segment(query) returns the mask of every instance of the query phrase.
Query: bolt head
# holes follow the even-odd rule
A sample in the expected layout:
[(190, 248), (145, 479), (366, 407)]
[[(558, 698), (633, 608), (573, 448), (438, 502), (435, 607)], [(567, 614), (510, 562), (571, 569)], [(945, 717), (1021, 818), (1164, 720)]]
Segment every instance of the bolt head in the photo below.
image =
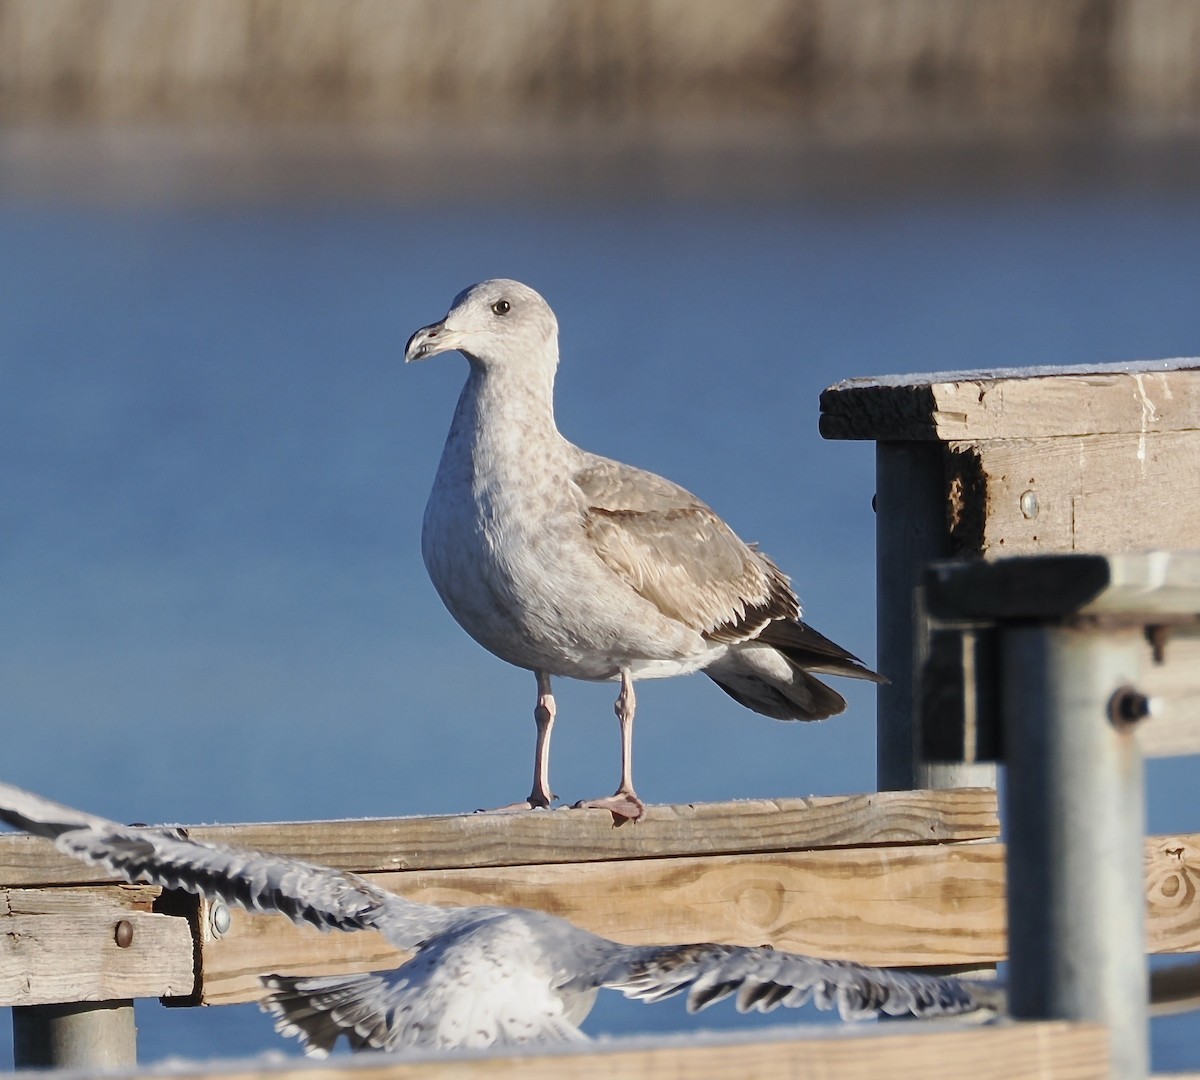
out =
[(1109, 702), (1109, 713), (1111, 722), (1118, 728), (1129, 727), (1152, 715), (1154, 704), (1152, 699), (1132, 686), (1124, 686), (1115, 691)]
[(225, 935), (231, 927), (231, 914), (227, 905), (222, 900), (215, 900), (212, 905), (210, 911), (210, 926), (215, 936), (220, 937)]

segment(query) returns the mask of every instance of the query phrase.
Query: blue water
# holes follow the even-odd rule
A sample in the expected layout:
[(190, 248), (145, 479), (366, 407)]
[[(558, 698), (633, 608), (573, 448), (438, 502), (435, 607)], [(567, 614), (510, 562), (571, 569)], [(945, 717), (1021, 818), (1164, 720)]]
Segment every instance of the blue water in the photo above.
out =
[[(0, 199), (0, 678), (3, 689), (3, 777), (121, 820), (221, 821), (453, 812), (510, 801), (528, 792), (534, 682), (476, 647), (444, 612), (422, 569), (417, 538), (425, 498), (466, 363), (455, 355), (405, 369), (400, 356), (410, 331), (441, 316), (460, 287), (488, 276), (516, 276), (544, 292), (563, 327), (558, 402), (561, 429), (584, 446), (662, 472), (697, 492), (792, 575), (814, 625), (870, 661), (874, 650), (872, 446), (822, 441), (817, 432), (819, 390), (843, 377), (895, 371), (1164, 357), (1200, 353), (1200, 311), (1195, 292), (1200, 196), (1098, 186), (1086, 192), (887, 194), (868, 199), (778, 197), (751, 202), (624, 197), (576, 204), (372, 201), (130, 206)], [(636, 759), (639, 792), (652, 803), (867, 790), (873, 786), (873, 699), (870, 687), (848, 685), (849, 715), (818, 726), (781, 725), (748, 713), (697, 677), (640, 685)], [(611, 687), (561, 683), (554, 788), (570, 800), (611, 791), (619, 766)], [(281, 1045), (256, 1009), (170, 1010), (139, 1004), (142, 1058), (248, 1054)], [(1195, 829), (1194, 760), (1152, 766), (1152, 829)], [(594, 1033), (688, 1027), (680, 1008), (603, 1001), (588, 1027)], [(1197, 1067), (1199, 1026), (1190, 1016), (1153, 1025), (1155, 1068)], [(707, 1027), (747, 1022), (719, 1006), (703, 1017)]]

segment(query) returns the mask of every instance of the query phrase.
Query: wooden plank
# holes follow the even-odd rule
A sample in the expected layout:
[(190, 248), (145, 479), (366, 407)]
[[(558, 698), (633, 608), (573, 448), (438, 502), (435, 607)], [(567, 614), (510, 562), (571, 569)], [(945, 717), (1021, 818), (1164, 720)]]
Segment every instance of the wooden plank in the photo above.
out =
[[(888, 966), (977, 965), (1002, 960), (1006, 954), (1004, 845), (985, 843), (926, 847), (895, 847), (758, 855), (410, 872), (371, 878), (416, 900), (452, 904), (499, 903), (547, 910), (594, 931), (632, 944), (707, 940), (745, 944), (772, 944), (779, 948)], [(404, 958), (374, 934), (327, 935), (271, 917), (234, 913), (230, 931), (218, 941), (206, 934), (201, 946), (201, 999), (208, 1004), (256, 999), (259, 974), (362, 971), (393, 967)], [(1200, 951), (1200, 836), (1171, 836), (1147, 840), (1148, 948), (1155, 953)]]
[[(675, 856), (820, 849), (839, 846), (932, 843), (993, 838), (1000, 832), (995, 792), (983, 788), (948, 791), (902, 791), (827, 797), (789, 798), (675, 805), (652, 805), (636, 825), (614, 829), (607, 811), (562, 810), (511, 815), (468, 815), (189, 827), (189, 834), (200, 839), (291, 855), (336, 868), (358, 872), (474, 866), (478, 867)], [(0, 834), (0, 885), (78, 884), (105, 880), (101, 872), (59, 853), (47, 842), (21, 834)]]
[(1147, 948), (1152, 954), (1200, 952), (1200, 900), (1197, 895), (1200, 890), (1200, 834), (1181, 834), (1146, 838)]
[[(774, 944), (781, 948), (897, 966), (977, 964), (1002, 959), (1005, 951), (1003, 845), (985, 844), (885, 847), (770, 855), (616, 861), (487, 869), (418, 871), (373, 875), (373, 879), (416, 899), (442, 903), (506, 903), (546, 909), (606, 935), (631, 942), (708, 940)], [(5, 891), (0, 928), (0, 1004), (32, 1004), (46, 1001), (191, 994), (193, 945), (188, 919), (146, 912), (149, 887), (108, 886)], [(323, 934), (275, 916), (234, 913), (230, 931), (214, 940), (205, 908), (190, 921), (202, 927), (200, 999), (210, 1003), (250, 1000), (258, 995), (257, 975), (270, 972), (332, 973), (393, 967), (403, 959), (374, 933)], [(1155, 953), (1200, 951), (1200, 835), (1156, 837), (1147, 841), (1148, 948)], [(123, 950), (114, 947), (116, 917), (132, 921), (134, 946)]]
[(821, 394), (821, 434), (830, 439), (870, 439), (875, 441), (1041, 439), (1048, 437), (1190, 431), (1200, 427), (1200, 359), (1187, 359), (1135, 365), (1097, 365), (1090, 369), (1010, 369), (999, 371), (952, 372), (843, 381)]
[(948, 444), (946, 494), (951, 538), (956, 550), (989, 556), (1074, 551), (1126, 552), (1148, 549), (1189, 549), (1200, 534), (1200, 431), (1095, 435), (1091, 437), (954, 441)]
[(27, 915), (87, 915), (99, 918), (120, 918), (130, 911), (151, 912), (162, 891), (159, 887), (143, 884), (127, 884), (121, 883), (107, 888), (97, 887), (67, 889), (49, 888), (14, 889), (5, 887), (0, 888), (0, 918)]
[(750, 1077), (779, 1077), (791, 1080), (878, 1080), (925, 1080), (969, 1076), (974, 1080), (1011, 1080), (1014, 1076), (1047, 1080), (1100, 1080), (1110, 1075), (1107, 1035), (1102, 1026), (1055, 1021), (998, 1024), (980, 1027), (944, 1022), (851, 1029), (791, 1028), (782, 1031), (709, 1034), (703, 1042), (676, 1037), (614, 1041), (535, 1052), (441, 1055), (419, 1058), (378, 1055), (333, 1059), (318, 1066), (308, 1061), (254, 1062), (253, 1066), (176, 1063), (137, 1073), (143, 1077), (221, 1078), (225, 1080), (251, 1080), (264, 1076), (279, 1080), (560, 1080), (564, 1075), (583, 1080), (740, 1080)]
[[(1003, 954), (1003, 848), (991, 844), (857, 849), (769, 855), (730, 856), (374, 874), (371, 880), (419, 901), (454, 905), (499, 904), (547, 910), (580, 926), (628, 943), (712, 941), (773, 945), (787, 950), (897, 965), (986, 963)], [(237, 912), (226, 936), (202, 940), (200, 997), (206, 1004), (250, 1000), (259, 996), (259, 973), (315, 973), (394, 967), (404, 955), (388, 948), (376, 934), (341, 935), (337, 941), (313, 929)]]
[[(0, 1003), (7, 1005), (35, 1005), (59, 1002), (96, 1001), (191, 994), (195, 984), (193, 934), (187, 919), (151, 912), (151, 905), (160, 890), (145, 886), (106, 886), (69, 889), (0, 890)], [(127, 946), (117, 945), (117, 924), (128, 923), (130, 934)]]

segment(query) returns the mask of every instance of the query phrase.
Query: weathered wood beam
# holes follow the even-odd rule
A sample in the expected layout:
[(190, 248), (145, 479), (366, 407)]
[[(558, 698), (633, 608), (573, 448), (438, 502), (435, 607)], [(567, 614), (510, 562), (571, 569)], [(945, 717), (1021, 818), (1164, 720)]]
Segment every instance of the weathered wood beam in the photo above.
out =
[[(768, 855), (729, 856), (411, 872), (380, 875), (371, 879), (416, 900), (459, 905), (499, 904), (535, 907), (568, 919), (576, 925), (630, 943), (707, 941), (760, 944), (816, 955), (849, 957), (883, 965), (952, 965), (990, 961), (1003, 955), (1003, 848), (996, 844), (848, 849)], [(206, 1003), (243, 1001), (259, 997), (259, 973), (320, 973), (396, 966), (403, 958), (375, 935), (343, 935), (336, 943), (318, 931), (235, 911), (229, 931), (219, 939), (209, 934), (201, 943), (200, 999)]]
[[(563, 810), (513, 815), (466, 815), (188, 827), (194, 838), (290, 855), (343, 870), (368, 871), (587, 862), (692, 855), (748, 853), (892, 844), (940, 843), (993, 838), (1000, 834), (995, 791), (966, 789), (936, 792), (911, 791), (652, 806), (636, 825), (614, 829), (608, 812)], [(0, 834), (0, 887), (87, 883), (105, 880), (101, 872), (55, 850), (51, 845), (21, 834)]]
[(821, 433), (825, 438), (884, 441), (936, 440), (941, 442), (998, 440), (1187, 431), (1200, 429), (1200, 359), (1188, 359), (1108, 364), (1069, 368), (1016, 368), (846, 379), (821, 394)]
[[(504, 903), (544, 908), (605, 934), (633, 942), (708, 940), (774, 944), (779, 947), (888, 965), (971, 964), (1003, 958), (1005, 950), (1003, 845), (908, 845), (741, 856), (684, 857), (382, 873), (376, 879), (412, 898), (447, 903)], [(142, 909), (128, 903), (129, 886), (3, 890), (0, 926), (8, 946), (0, 955), (0, 1004), (30, 1004), (60, 1000), (192, 995), (208, 1003), (248, 1000), (257, 995), (257, 975), (268, 971), (323, 972), (378, 969), (395, 965), (403, 958), (374, 934), (324, 935), (274, 916), (250, 916), (235, 911), (229, 931), (217, 938), (209, 925), (207, 904), (198, 911), (189, 897), (171, 899), (193, 904), (190, 920), (144, 910), (149, 887), (135, 887)], [(1155, 952), (1200, 951), (1200, 836), (1169, 836), (1147, 840), (1148, 950)], [(118, 947), (115, 926), (124, 919), (133, 928), (132, 945)], [(193, 983), (193, 925), (199, 929), (199, 984)]]
[[(633, 942), (707, 940), (774, 944), (783, 948), (903, 966), (976, 964), (1005, 956), (1003, 845), (995, 843), (910, 843), (740, 855), (703, 855), (383, 872), (377, 880), (413, 898), (448, 903), (502, 903), (544, 908), (605, 934)], [(230, 930), (219, 939), (212, 933), (207, 911), (189, 897), (170, 896), (171, 910), (189, 913), (183, 918), (148, 909), (154, 891), (145, 886), (89, 886), (0, 890), (0, 1004), (155, 996), (195, 997), (208, 1002), (248, 1000), (257, 994), (257, 975), (271, 971), (344, 971), (391, 967), (402, 958), (374, 934), (327, 934), (293, 926), (281, 917), (234, 914)], [(1147, 840), (1148, 950), (1155, 952), (1200, 951), (1200, 836), (1169, 836)], [(375, 821), (301, 825), (224, 827), (225, 838), (241, 841), (251, 832), (271, 851), (288, 847), (320, 863), (355, 853), (356, 870), (370, 872)], [(994, 835), (989, 794), (945, 792), (936, 800), (972, 806), (976, 823), (960, 832)], [(52, 846), (35, 838), (5, 837), (21, 841), (29, 864), (49, 866), (28, 849)], [(124, 918), (134, 929), (130, 948), (116, 946), (116, 924)], [(933, 814), (926, 826), (935, 839), (943, 820)], [(200, 982), (194, 983), (193, 948), (199, 960)], [(379, 864), (394, 861), (376, 849)], [(360, 827), (371, 842), (355, 839)]]
[(878, 1080), (923, 1080), (967, 1076), (975, 1080), (1009, 1080), (1016, 1076), (1050, 1080), (1101, 1080), (1110, 1076), (1107, 1033), (1101, 1026), (1055, 1022), (978, 1026), (933, 1022), (855, 1029), (851, 1038), (842, 1030), (823, 1028), (788, 1028), (777, 1031), (710, 1034), (701, 1042), (690, 1036), (629, 1039), (536, 1052), (441, 1055), (420, 1058), (374, 1055), (337, 1059), (321, 1064), (294, 1061), (225, 1065), (174, 1063), (164, 1068), (139, 1071), (136, 1076), (224, 1080), (482, 1080), (560, 1080), (565, 1076), (586, 1080), (657, 1080), (686, 1077), (690, 1080), (743, 1080), (747, 1077), (786, 1077), (790, 1080)]
[(153, 911), (160, 890), (150, 886), (109, 885), (72, 888), (0, 889), (0, 1003), (7, 1005), (34, 1005), (63, 1002), (104, 1001), (191, 994), (195, 987), (194, 934), (188, 919)]
[[(511, 904), (548, 910), (590, 930), (630, 943), (710, 940), (743, 944), (772, 944), (779, 948), (888, 966), (976, 966), (1001, 960), (1007, 956), (1004, 844), (983, 843), (762, 855), (412, 872), (372, 877), (381, 884), (417, 901), (460, 904)], [(404, 958), (374, 934), (330, 935), (274, 917), (233, 912), (229, 930), (219, 938), (213, 935), (206, 905), (199, 921), (202, 928), (199, 1000), (216, 1005), (258, 998), (260, 973), (315, 974), (375, 970), (395, 966)], [(1147, 892), (1147, 950), (1154, 953), (1200, 952), (1200, 834), (1149, 838), (1145, 848)]]
[[(976, 756), (975, 715), (968, 708), (945, 739), (942, 723), (904, 709), (945, 693), (944, 671), (914, 686), (903, 664), (919, 669), (929, 657), (913, 559), (976, 558), (1098, 551), (1115, 552), (1194, 548), (1200, 535), (1200, 358), (1068, 368), (1004, 369), (900, 375), (848, 380), (827, 389), (821, 396), (821, 431), (827, 438), (877, 441), (877, 571), (879, 583), (880, 664), (895, 683), (879, 691), (880, 787), (903, 786), (903, 776), (934, 778), (958, 762), (987, 762), (995, 743)], [(1140, 737), (1146, 754), (1200, 753), (1200, 676), (1197, 664), (1156, 672), (1164, 708)]]

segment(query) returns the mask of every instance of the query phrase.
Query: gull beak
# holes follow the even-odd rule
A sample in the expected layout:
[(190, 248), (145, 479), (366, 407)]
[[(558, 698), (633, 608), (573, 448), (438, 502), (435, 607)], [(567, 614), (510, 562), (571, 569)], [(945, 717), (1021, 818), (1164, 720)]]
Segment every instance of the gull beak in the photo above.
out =
[(418, 330), (411, 336), (406, 345), (404, 357), (406, 363), (425, 359), (456, 348), (457, 335), (445, 327), (445, 319)]

